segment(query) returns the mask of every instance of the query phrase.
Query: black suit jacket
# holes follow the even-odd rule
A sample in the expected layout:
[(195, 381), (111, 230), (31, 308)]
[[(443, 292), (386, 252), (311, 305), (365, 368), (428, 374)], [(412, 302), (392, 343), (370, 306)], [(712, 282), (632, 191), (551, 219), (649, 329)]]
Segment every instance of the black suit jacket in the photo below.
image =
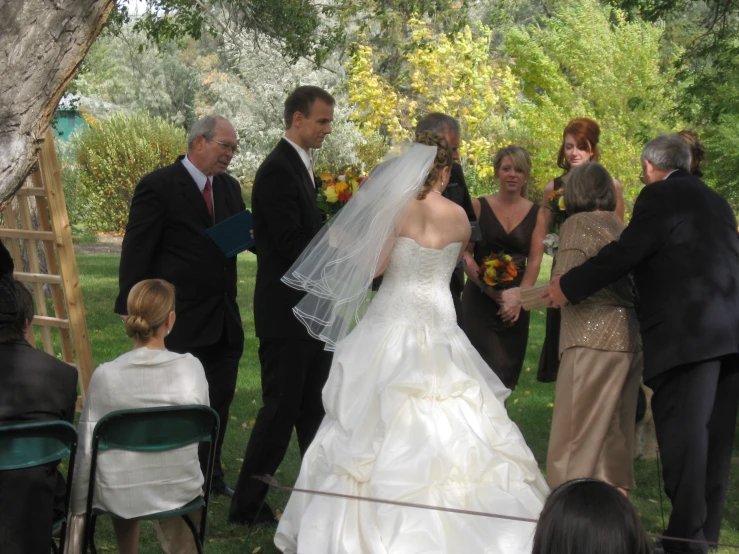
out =
[[(176, 351), (186, 351), (192, 347), (216, 344), (224, 333), (232, 344), (243, 342), (243, 331), (238, 306), (236, 302), (237, 283), (236, 257), (228, 259), (204, 231), (213, 225), (201, 192), (180, 159), (174, 163), (144, 176), (138, 185), (131, 203), (129, 218), (123, 242), (119, 273), (119, 293), (115, 305), (115, 313), (127, 314), (126, 299), (133, 285), (146, 278), (163, 278), (175, 286), (177, 321), (166, 341), (167, 347)], [(212, 178), (215, 222), (220, 222), (245, 209), (239, 183), (226, 173)]]
[(462, 166), (458, 163), (454, 163), (452, 166), (449, 183), (443, 192), (443, 196), (451, 200), (462, 207), (465, 211), (468, 217), (471, 222), (476, 220), (471, 198), (465, 180)]
[(632, 271), (639, 296), (638, 314), (644, 347), (644, 381), (677, 366), (739, 352), (739, 238), (736, 219), (727, 202), (697, 178), (679, 169), (664, 180), (645, 186), (637, 199), (631, 220), (619, 240), (604, 247), (598, 255), (561, 276), (561, 289), (572, 303), (578, 303), (594, 292)]
[[(77, 369), (31, 346), (25, 340), (11, 343), (0, 344), (0, 425), (58, 420), (73, 421), (77, 396)], [(56, 494), (64, 495), (63, 481), (55, 462), (32, 468), (0, 473), (0, 549), (4, 552), (49, 552), (50, 532)]]
[[(443, 196), (453, 201), (464, 209), (470, 222), (476, 221), (474, 210), (465, 179), (462, 166), (458, 163), (453, 163), (449, 183), (443, 192)], [(450, 288), (457, 297), (462, 293), (465, 282), (464, 270), (460, 262), (453, 272), (450, 284)]]
[(291, 144), (282, 139), (264, 161), (256, 173), (252, 195), (253, 218), (257, 257), (257, 272), (254, 296), (254, 313), (256, 336), (262, 339), (288, 338), (293, 339), (310, 339), (308, 332), (293, 314), (292, 309), (301, 299), (305, 293), (289, 287), (280, 281), (323, 225), (324, 219), (316, 204), (317, 191), (302, 160)]

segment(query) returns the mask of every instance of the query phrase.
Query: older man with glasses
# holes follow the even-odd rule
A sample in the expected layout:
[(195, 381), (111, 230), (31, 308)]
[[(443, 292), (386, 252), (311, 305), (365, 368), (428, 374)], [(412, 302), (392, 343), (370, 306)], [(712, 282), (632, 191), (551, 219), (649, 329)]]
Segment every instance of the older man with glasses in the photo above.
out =
[[(177, 324), (164, 342), (169, 350), (191, 354), (202, 362), (209, 385), (210, 404), (219, 414), (221, 426), (217, 443), (212, 489), (215, 494), (233, 496), (233, 491), (225, 483), (220, 458), (221, 448), (229, 417), (229, 409), (235, 390), (239, 361), (243, 352), (244, 337), (239, 310), (236, 300), (237, 278), (236, 257), (228, 258), (206, 233), (207, 229), (245, 209), (238, 180), (225, 173), (238, 148), (236, 132), (228, 120), (211, 114), (197, 121), (189, 132), (187, 156), (181, 156), (172, 164), (144, 176), (136, 188), (131, 204), (122, 251), (119, 272), (119, 293), (114, 310), (125, 319), (127, 298), (132, 286), (144, 279), (161, 278), (175, 285)], [(201, 468), (206, 471), (206, 449), (201, 452)]]

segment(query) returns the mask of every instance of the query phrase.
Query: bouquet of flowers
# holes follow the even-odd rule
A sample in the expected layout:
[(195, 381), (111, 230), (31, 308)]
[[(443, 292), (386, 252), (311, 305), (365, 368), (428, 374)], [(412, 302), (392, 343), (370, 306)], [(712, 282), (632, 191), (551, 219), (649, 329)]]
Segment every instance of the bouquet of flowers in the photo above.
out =
[(554, 218), (555, 224), (558, 227), (564, 222), (567, 216), (564, 195), (564, 187), (562, 187), (557, 190), (552, 191), (548, 196), (549, 202), (549, 206)]
[(558, 232), (560, 227), (567, 217), (563, 186), (557, 190), (550, 192), (548, 196), (549, 206), (553, 216), (554, 224), (551, 229), (551, 233), (547, 234), (543, 242), (545, 246), (547, 254), (551, 256), (555, 255), (558, 248), (559, 237)]
[(559, 235), (556, 233), (548, 233), (545, 237), (543, 244), (545, 245), (546, 253), (550, 256), (554, 257), (558, 248), (559, 239)]
[[(511, 255), (502, 252), (498, 252), (486, 257), (478, 267), (478, 276), (484, 284), (497, 290), (504, 290), (510, 287), (513, 281), (518, 276), (518, 268)], [(515, 323), (511, 321), (507, 321), (502, 324), (506, 327), (512, 327)], [(500, 311), (497, 316), (500, 317)]]
[(329, 218), (335, 214), (349, 201), (359, 188), (362, 179), (359, 171), (356, 166), (345, 166), (336, 174), (325, 172), (320, 173), (321, 186), (317, 198), (317, 205)]
[(483, 283), (498, 290), (503, 290), (510, 287), (511, 282), (518, 276), (518, 268), (511, 255), (502, 252), (492, 254), (484, 259), (478, 268), (478, 276)]

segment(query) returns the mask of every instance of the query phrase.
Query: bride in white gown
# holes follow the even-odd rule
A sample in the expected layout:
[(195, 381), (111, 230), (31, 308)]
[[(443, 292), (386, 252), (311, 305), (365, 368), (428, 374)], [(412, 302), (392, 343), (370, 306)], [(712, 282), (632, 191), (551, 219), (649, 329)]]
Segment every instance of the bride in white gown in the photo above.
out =
[[(420, 137), (435, 146), (413, 144), (401, 155), (378, 166), (365, 185), (306, 250), (284, 281), (309, 293), (294, 311), (312, 333), (335, 351), (330, 375), (322, 394), (326, 417), (304, 458), (296, 487), (321, 491), (536, 519), (549, 491), (534, 458), (516, 425), (510, 420), (502, 403), (510, 393), (477, 353), (457, 324), (448, 282), (471, 234), (464, 210), (440, 195), (449, 178), (452, 151), (439, 135)], [(277, 529), (275, 544), (285, 553), (315, 554), (530, 553), (535, 525), (531, 523), (308, 494), (295, 492), (291, 497)], [(361, 318), (371, 279), (385, 267), (383, 284)]]

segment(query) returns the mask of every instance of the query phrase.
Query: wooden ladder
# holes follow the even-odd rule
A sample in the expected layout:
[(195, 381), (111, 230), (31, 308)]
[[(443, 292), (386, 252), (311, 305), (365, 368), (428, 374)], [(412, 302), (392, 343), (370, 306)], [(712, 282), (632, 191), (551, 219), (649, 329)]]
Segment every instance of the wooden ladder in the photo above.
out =
[[(2, 211), (2, 222), (0, 234), (13, 258), (15, 267), (14, 276), (18, 281), (31, 284), (35, 294), (36, 314), (32, 323), (39, 328), (44, 351), (78, 368), (82, 403), (94, 368), (77, 266), (73, 246), (70, 226), (63, 193), (60, 172), (51, 128), (46, 133), (41, 149), (37, 168)], [(47, 306), (45, 288), (48, 284), (51, 291), (51, 315)], [(39, 242), (45, 256), (46, 271), (42, 270), (39, 255)], [(33, 221), (32, 204), (36, 205), (37, 225)], [(23, 261), (23, 247), (27, 256), (27, 267)], [(54, 329), (58, 335), (58, 341), (54, 341)]]

